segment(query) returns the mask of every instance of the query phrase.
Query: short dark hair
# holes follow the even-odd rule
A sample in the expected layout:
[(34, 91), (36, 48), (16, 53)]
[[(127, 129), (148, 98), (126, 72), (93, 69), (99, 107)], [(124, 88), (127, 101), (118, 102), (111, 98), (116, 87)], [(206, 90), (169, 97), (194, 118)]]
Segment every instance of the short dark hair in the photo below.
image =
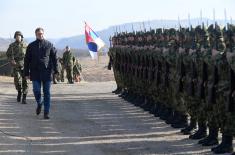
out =
[(43, 31), (44, 33), (44, 29), (40, 27), (38, 27), (37, 29), (36, 27), (35, 33), (40, 32), (38, 31)]

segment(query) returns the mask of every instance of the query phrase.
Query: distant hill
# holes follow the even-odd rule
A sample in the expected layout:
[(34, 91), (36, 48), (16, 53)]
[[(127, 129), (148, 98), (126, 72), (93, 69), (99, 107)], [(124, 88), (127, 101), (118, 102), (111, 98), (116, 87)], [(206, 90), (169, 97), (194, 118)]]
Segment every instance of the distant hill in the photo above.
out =
[(7, 48), (10, 43), (10, 40), (2, 38), (0, 38), (0, 51), (6, 51)]
[[(178, 28), (178, 20), (150, 20), (152, 21), (137, 22), (131, 23), (127, 23), (119, 25), (110, 26), (109, 28), (99, 31), (97, 31), (97, 34), (102, 38), (108, 47), (109, 45), (109, 37), (114, 35), (115, 32), (123, 32), (140, 31), (140, 30), (144, 31), (144, 29), (149, 30), (151, 26), (152, 29), (161, 28)], [(47, 39), (54, 43), (55, 47), (59, 49), (64, 49), (66, 45), (68, 45), (72, 48), (74, 49), (78, 49), (87, 50), (87, 48), (84, 35), (75, 35), (75, 36), (64, 38)], [(0, 38), (0, 51), (5, 50), (10, 42), (8, 39)], [(193, 27), (194, 27), (202, 22), (199, 21), (201, 21), (200, 19), (191, 19), (190, 22)], [(182, 27), (188, 27), (189, 25), (189, 21), (187, 20), (180, 20), (180, 23)], [(214, 21), (210, 19), (204, 18), (202, 20), (206, 24), (204, 25), (209, 25), (213, 23)], [(224, 20), (217, 20), (218, 25), (224, 25)], [(33, 41), (36, 38), (25, 38), (26, 41), (29, 42)]]

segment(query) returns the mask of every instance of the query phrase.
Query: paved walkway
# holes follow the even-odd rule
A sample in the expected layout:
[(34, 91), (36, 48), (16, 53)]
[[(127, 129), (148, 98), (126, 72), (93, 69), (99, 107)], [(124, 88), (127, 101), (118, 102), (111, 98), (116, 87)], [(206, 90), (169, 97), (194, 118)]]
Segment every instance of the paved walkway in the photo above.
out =
[[(50, 120), (44, 120), (42, 115), (38, 116), (35, 115), (35, 103), (32, 93), (29, 94), (28, 105), (23, 105), (16, 102), (15, 92), (12, 82), (0, 82), (0, 128), (5, 134), (0, 131), (0, 155), (36, 155), (40, 154), (51, 155), (128, 155), (173, 154), (211, 154), (210, 148), (202, 147), (196, 141), (190, 140), (185, 136), (180, 134), (179, 130), (171, 128), (162, 121), (139, 108), (134, 106), (113, 94), (111, 92), (115, 87), (115, 82), (98, 82), (84, 83), (72, 85), (64, 84), (52, 85), (52, 102)], [(30, 93), (32, 89), (30, 85)]]

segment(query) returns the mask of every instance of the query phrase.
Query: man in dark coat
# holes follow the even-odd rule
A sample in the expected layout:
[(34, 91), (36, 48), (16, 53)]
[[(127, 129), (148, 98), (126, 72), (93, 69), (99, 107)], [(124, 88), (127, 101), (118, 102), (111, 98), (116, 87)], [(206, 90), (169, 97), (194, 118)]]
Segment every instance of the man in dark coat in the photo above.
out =
[[(36, 114), (39, 115), (41, 112), (42, 103), (44, 103), (44, 119), (49, 119), (50, 99), (50, 91), (52, 76), (52, 74), (57, 74), (58, 72), (57, 56), (57, 52), (52, 43), (44, 39), (43, 34), (44, 36), (44, 32), (43, 28), (38, 28), (35, 30), (36, 40), (29, 44), (26, 51), (26, 55), (24, 61), (24, 73), (26, 77), (32, 81), (33, 87), (33, 91), (37, 104)], [(41, 95), (41, 86), (43, 86), (43, 94), (44, 98), (42, 102)]]

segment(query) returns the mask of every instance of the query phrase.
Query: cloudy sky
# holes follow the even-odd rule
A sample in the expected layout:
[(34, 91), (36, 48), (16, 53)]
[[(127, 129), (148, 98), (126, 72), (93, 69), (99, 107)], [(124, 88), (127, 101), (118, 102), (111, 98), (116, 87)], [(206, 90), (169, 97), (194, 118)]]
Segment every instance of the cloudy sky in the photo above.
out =
[(232, 18), (235, 19), (235, 0), (0, 0), (0, 37), (8, 37), (13, 34), (16, 30), (21, 30), (26, 37), (34, 37), (34, 31), (36, 27), (43, 27), (45, 30), (46, 37), (53, 38), (64, 37), (68, 37), (84, 33), (84, 21), (87, 21), (96, 31), (101, 30), (113, 25), (138, 21), (145, 21), (157, 19), (173, 19), (177, 20), (178, 16), (182, 19), (187, 19), (190, 12), (191, 18), (200, 18), (200, 10), (202, 10), (202, 16), (213, 19), (213, 9), (215, 9), (215, 15), (217, 19), (224, 19), (224, 9), (226, 9), (228, 19)]

